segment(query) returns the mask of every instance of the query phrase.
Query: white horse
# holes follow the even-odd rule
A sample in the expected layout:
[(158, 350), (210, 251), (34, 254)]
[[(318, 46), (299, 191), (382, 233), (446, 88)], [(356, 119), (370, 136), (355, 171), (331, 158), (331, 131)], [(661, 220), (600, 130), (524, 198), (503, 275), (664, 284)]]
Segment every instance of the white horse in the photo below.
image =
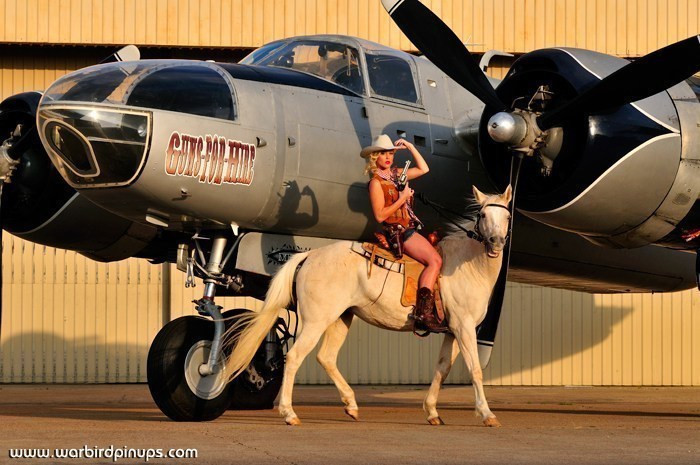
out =
[[(301, 332), (287, 355), (278, 411), (289, 426), (301, 423), (292, 407), (292, 392), (295, 375), (300, 365), (324, 334), (317, 358), (338, 389), (347, 414), (355, 420), (359, 419), (359, 412), (354, 393), (337, 368), (337, 355), (345, 339), (354, 316), (380, 328), (398, 331), (412, 331), (411, 309), (401, 305), (400, 296), (403, 285), (402, 275), (388, 270), (374, 271), (368, 279), (366, 259), (353, 251), (349, 241), (341, 241), (309, 252), (296, 254), (278, 271), (271, 284), (261, 311), (241, 317), (227, 332), (225, 345), (233, 348), (226, 364), (226, 371), (232, 379), (247, 367), (263, 339), (276, 322), (280, 310), (291, 302), (296, 268), (302, 264), (296, 277), (297, 311), (302, 324)], [(483, 391), (482, 374), (477, 350), (476, 327), (485, 317), (490, 296), (501, 268), (503, 248), (508, 230), (510, 215), (508, 208), (512, 194), (509, 185), (504, 194), (488, 196), (473, 188), (479, 207), (478, 229), (484, 239), (483, 243), (461, 234), (448, 236), (439, 243), (443, 257), (441, 280), (441, 294), (451, 332), (445, 334), (434, 376), (423, 406), (431, 425), (443, 424), (436, 409), (439, 390), (459, 352), (463, 353), (475, 392), (475, 409), (485, 426), (501, 426), (496, 417), (490, 410)]]

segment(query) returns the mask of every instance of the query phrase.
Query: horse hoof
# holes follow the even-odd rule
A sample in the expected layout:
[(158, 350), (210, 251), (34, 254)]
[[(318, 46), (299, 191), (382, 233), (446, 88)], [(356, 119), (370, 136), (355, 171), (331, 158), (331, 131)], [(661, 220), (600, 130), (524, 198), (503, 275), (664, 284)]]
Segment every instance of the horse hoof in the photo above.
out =
[(353, 420), (358, 421), (359, 421), (359, 410), (357, 409), (353, 409), (345, 408), (345, 413), (353, 419)]
[(489, 427), (499, 427), (503, 426), (501, 424), (496, 417), (492, 417), (485, 419), (483, 422), (484, 426)]
[(286, 424), (290, 426), (297, 426), (301, 425), (301, 422), (298, 417), (291, 417), (293, 418), (285, 419)]
[(428, 419), (428, 423), (431, 425), (445, 425), (445, 424), (442, 419), (438, 416), (439, 417), (436, 417)]

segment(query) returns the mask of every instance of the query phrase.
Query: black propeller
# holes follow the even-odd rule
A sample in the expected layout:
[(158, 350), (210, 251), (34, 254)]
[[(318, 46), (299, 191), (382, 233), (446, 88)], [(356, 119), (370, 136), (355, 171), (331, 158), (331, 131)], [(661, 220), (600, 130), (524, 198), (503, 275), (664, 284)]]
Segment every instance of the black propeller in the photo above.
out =
[[(614, 72), (574, 99), (559, 107), (546, 112), (537, 118), (537, 124), (542, 131), (558, 126), (567, 120), (578, 115), (604, 112), (658, 93), (684, 80), (700, 70), (700, 36), (693, 36), (644, 56)], [(402, 31), (435, 65), (493, 110), (509, 110), (508, 106), (501, 101), (467, 49), (445, 23), (417, 0), (382, 0), (385, 8)]]
[[(489, 135), (495, 141), (520, 152), (518, 169), (515, 173), (516, 182), (512, 183), (514, 172), (511, 158), (511, 183), (515, 191), (521, 158), (525, 154), (532, 156), (536, 151), (547, 147), (548, 142), (546, 130), (562, 126), (571, 119), (581, 116), (605, 112), (658, 93), (684, 80), (700, 70), (700, 36), (694, 36), (661, 49), (636, 60), (606, 77), (567, 102), (538, 114), (529, 109), (510, 113), (511, 108), (500, 99), (470, 53), (455, 34), (434, 14), (417, 0), (382, 0), (383, 5), (401, 30), (425, 56), (446, 74), (484, 103), (487, 107), (486, 114), (492, 114), (487, 126)], [(503, 265), (489, 303), (487, 315), (478, 330), (481, 363), (487, 362), (495, 336), (504, 295), (510, 255), (510, 240), (504, 250)], [(540, 92), (546, 98), (547, 86), (543, 85)]]
[(140, 52), (138, 48), (134, 45), (128, 45), (116, 51), (116, 52), (100, 61), (99, 64), (123, 61), (138, 61), (140, 58)]
[[(24, 156), (40, 143), (35, 123), (37, 110), (41, 95), (37, 92), (27, 92), (9, 97), (0, 103), (0, 177), (0, 213), (2, 212), (2, 193), (4, 183), (11, 182), (11, 177), (16, 167), (18, 173), (24, 172), (25, 178), (37, 177), (27, 173), (27, 169), (35, 175), (43, 172), (42, 164), (37, 162), (38, 152), (34, 152), (34, 156)], [(108, 63), (118, 61), (132, 61), (139, 60), (140, 54), (138, 48), (133, 45), (128, 45), (118, 50), (113, 54), (104, 59), (99, 63)], [(2, 244), (3, 218), (0, 214), (0, 326), (2, 321), (2, 276), (3, 272), (2, 255)], [(22, 188), (34, 190), (37, 183), (30, 183)], [(19, 198), (22, 194), (21, 189), (15, 189), (14, 198)], [(6, 201), (8, 195), (13, 198), (13, 192), (6, 192)], [(73, 190), (65, 184), (61, 184), (66, 189)], [(13, 213), (12, 206), (9, 213)], [(6, 220), (4, 226), (10, 222)]]
[(648, 54), (623, 67), (606, 77), (571, 101), (538, 117), (537, 122), (540, 129), (544, 130), (561, 125), (564, 121), (582, 114), (593, 114), (612, 110), (618, 107), (659, 93), (688, 78), (700, 70), (700, 36), (693, 36)]
[(381, 0), (384, 6), (394, 21), (414, 45), (435, 65), (486, 105), (498, 111), (508, 109), (499, 98), (483, 72), (462, 42), (446, 24), (429, 9), (417, 0)]

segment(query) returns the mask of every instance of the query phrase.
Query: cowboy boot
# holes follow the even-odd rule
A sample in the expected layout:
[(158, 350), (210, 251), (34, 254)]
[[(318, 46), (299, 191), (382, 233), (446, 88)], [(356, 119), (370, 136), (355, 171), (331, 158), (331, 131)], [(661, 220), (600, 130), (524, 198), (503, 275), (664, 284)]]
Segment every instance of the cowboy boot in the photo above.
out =
[(417, 291), (416, 304), (414, 311), (414, 320), (420, 327), (428, 330), (437, 325), (433, 312), (434, 304), (434, 296), (432, 291), (426, 287), (422, 287)]
[(416, 301), (416, 305), (413, 316), (415, 323), (415, 325), (418, 329), (436, 333), (443, 333), (449, 331), (449, 329), (445, 322), (440, 322), (436, 313), (434, 295), (432, 291), (426, 287), (423, 287), (418, 290)]

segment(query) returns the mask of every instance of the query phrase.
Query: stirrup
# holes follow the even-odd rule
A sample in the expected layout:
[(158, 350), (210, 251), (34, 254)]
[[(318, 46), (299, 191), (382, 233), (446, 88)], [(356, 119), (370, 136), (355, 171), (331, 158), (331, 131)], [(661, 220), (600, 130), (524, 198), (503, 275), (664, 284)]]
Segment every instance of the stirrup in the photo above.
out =
[[(417, 319), (413, 313), (412, 312), (409, 316), (409, 317), (413, 322), (413, 326), (412, 333), (418, 337), (423, 338), (427, 337), (431, 332), (431, 331), (427, 328)], [(417, 331), (426, 331), (422, 334)], [(419, 325), (424, 326), (420, 328), (418, 328), (418, 327)]]

